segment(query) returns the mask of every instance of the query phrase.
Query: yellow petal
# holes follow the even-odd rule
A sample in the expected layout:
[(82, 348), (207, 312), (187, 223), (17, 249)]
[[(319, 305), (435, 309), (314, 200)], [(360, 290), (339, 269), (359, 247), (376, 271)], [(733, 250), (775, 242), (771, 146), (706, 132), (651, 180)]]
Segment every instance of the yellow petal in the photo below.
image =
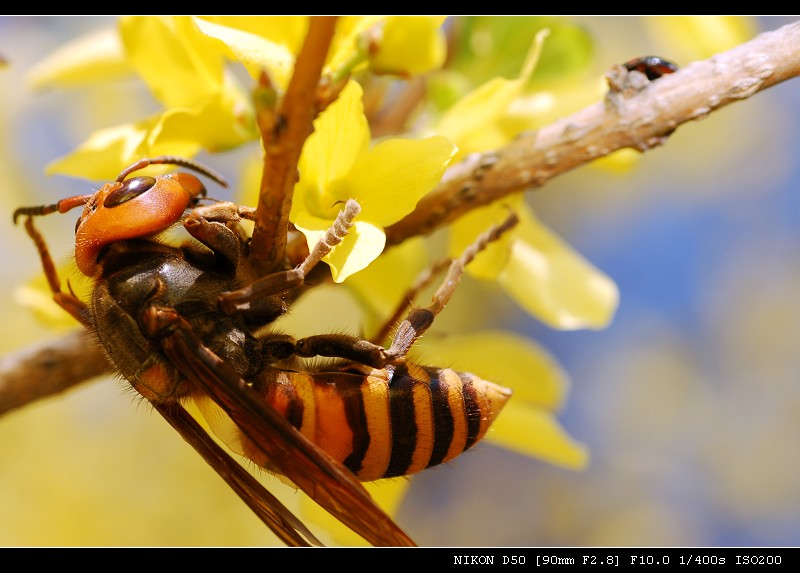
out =
[(602, 168), (614, 173), (623, 174), (627, 172), (633, 167), (638, 164), (642, 155), (639, 151), (629, 148), (625, 148), (616, 151), (604, 157), (598, 159), (592, 162), (591, 167)]
[[(219, 17), (215, 19), (197, 18), (195, 21), (200, 31), (210, 37), (218, 39), (228, 47), (230, 57), (242, 63), (252, 77), (258, 79), (263, 69), (268, 69), (273, 80), (284, 89), (287, 85), (292, 73), (296, 53), (291, 46), (286, 44), (283, 35), (273, 38), (270, 34), (284, 27), (291, 28), (292, 24), (298, 18), (268, 18), (269, 22), (277, 23), (267, 30), (261, 30), (262, 34), (256, 34), (260, 27), (241, 28), (244, 24), (239, 18)], [(264, 19), (248, 17), (247, 21)]]
[(315, 130), (305, 143), (299, 163), (300, 179), (295, 188), (295, 197), (292, 211), (303, 209), (318, 217), (330, 217), (331, 221), (338, 210), (335, 206), (338, 200), (345, 201), (355, 196), (334, 196), (331, 186), (333, 182), (346, 176), (367, 151), (369, 146), (370, 134), (361, 99), (363, 91), (356, 82), (350, 81), (337, 100), (326, 109), (314, 123)]
[(209, 101), (191, 108), (169, 108), (161, 115), (157, 125), (151, 132), (148, 142), (150, 146), (148, 152), (150, 156), (168, 154), (192, 157), (200, 148), (212, 152), (221, 152), (257, 138), (258, 134), (250, 108), (245, 105), (238, 105), (235, 101), (225, 100), (219, 97), (214, 97)]
[(395, 138), (382, 141), (369, 151), (363, 161), (356, 166), (346, 179), (337, 182), (335, 193), (340, 200), (355, 198), (362, 206), (364, 217), (377, 224), (385, 227), (395, 222), (413, 210), (420, 198), (433, 189), (440, 180), (456, 149), (452, 142), (443, 136), (435, 136), (421, 140)]
[(753, 18), (738, 16), (659, 16), (657, 17), (645, 17), (644, 22), (650, 33), (664, 46), (669, 46), (669, 50), (664, 55), (684, 66), (691, 61), (708, 58), (717, 53), (725, 51), (749, 40), (757, 33), (757, 24)]
[(505, 136), (498, 128), (497, 122), (509, 108), (512, 102), (521, 92), (522, 84), (521, 80), (511, 80), (503, 78), (494, 78), (460, 99), (444, 114), (435, 127), (436, 132), (447, 136), (457, 144), (462, 155), (477, 151), (496, 148)]
[(334, 282), (342, 282), (349, 276), (365, 268), (380, 255), (385, 245), (385, 234), (382, 229), (367, 221), (356, 221), (343, 241), (325, 259), (330, 266)]
[(200, 32), (192, 19), (188, 17), (173, 17), (136, 16), (120, 18), (120, 33), (130, 61), (155, 96), (167, 107), (190, 107), (199, 101), (205, 101), (220, 93), (223, 83), (223, 59), (218, 43)]
[(414, 74), (421, 74), (441, 67), (446, 57), (446, 39), (441, 27), (445, 17), (417, 16), (397, 16), (387, 18), (383, 27), (382, 36), (376, 54), (370, 58), (370, 68), (377, 73), (388, 73), (401, 75)]
[[(469, 247), (474, 243), (478, 236), (486, 232), (494, 225), (502, 223), (512, 213), (517, 212), (523, 207), (524, 195), (520, 193), (507, 197), (501, 202), (496, 202), (485, 207), (475, 209), (460, 218), (450, 226), (449, 246), (448, 250), (451, 257), (459, 257)], [(467, 272), (472, 276), (485, 280), (495, 280), (499, 274), (505, 267), (511, 254), (511, 247), (516, 234), (513, 230), (506, 233), (477, 254), (475, 258), (467, 267)]]
[(239, 175), (239, 183), (234, 190), (233, 202), (243, 205), (256, 205), (263, 171), (263, 163), (261, 154), (248, 154), (241, 164)]
[(58, 173), (86, 179), (107, 181), (115, 179), (122, 170), (133, 162), (148, 155), (141, 152), (149, 132), (158, 118), (132, 124), (126, 124), (98, 131), (91, 135), (89, 139), (68, 155), (54, 161), (47, 166), (46, 174)]
[(521, 220), (508, 264), (498, 277), (498, 281), (523, 308), (550, 326), (561, 329), (604, 328), (613, 317), (618, 301), (618, 289), (612, 280), (594, 267), (536, 219), (527, 208), (520, 212)]
[(548, 352), (527, 338), (501, 331), (483, 331), (471, 334), (453, 334), (446, 337), (429, 337), (421, 339), (414, 349), (414, 358), (425, 364), (446, 365), (460, 371), (469, 372), (513, 390), (512, 401), (525, 403), (550, 410), (560, 409), (565, 400), (570, 382), (565, 372)]
[(69, 87), (97, 81), (104, 81), (132, 75), (134, 71), (125, 54), (116, 27), (108, 27), (94, 31), (62, 46), (36, 65), (29, 74), (28, 79), (34, 88), (61, 87)]
[[(333, 280), (338, 283), (343, 281), (350, 275), (363, 269), (379, 256), (385, 245), (385, 234), (382, 229), (368, 222), (357, 220), (339, 245), (323, 259), (330, 266)], [(327, 220), (313, 217), (301, 212), (298, 218), (292, 222), (306, 237), (310, 250), (322, 238), (329, 227), (331, 222)]]
[[(223, 151), (258, 137), (249, 108), (215, 97), (195, 108), (171, 108), (152, 118), (132, 124), (127, 124), (95, 132), (88, 140), (72, 153), (50, 164), (47, 169), (47, 173), (59, 173), (91, 179), (106, 180), (114, 179), (125, 167), (142, 158), (163, 155), (174, 155), (189, 158), (195, 155), (202, 149), (210, 151)], [(150, 168), (151, 172), (160, 172), (166, 168)]]
[(488, 81), (460, 99), (442, 116), (435, 128), (436, 132), (446, 135), (458, 145), (460, 157), (469, 153), (497, 148), (508, 142), (509, 137), (502, 124), (502, 119), (508, 114), (515, 99), (521, 97), (524, 89), (539, 57), (544, 40), (548, 33), (546, 29), (537, 34), (519, 77), (513, 80), (497, 77)]
[(349, 278), (345, 285), (355, 297), (361, 307), (365, 310), (363, 328), (366, 333), (371, 334), (391, 316), (397, 307), (404, 299), (406, 292), (428, 264), (428, 255), (425, 241), (418, 236), (386, 251), (361, 272)]
[[(77, 325), (76, 320), (53, 300), (53, 295), (46, 278), (43, 273), (26, 283), (19, 286), (14, 290), (13, 297), (16, 303), (31, 310), (37, 319), (50, 328), (59, 330), (74, 329)], [(92, 282), (79, 272), (73, 260), (69, 262), (59, 265), (57, 271), (61, 281), (62, 290), (67, 290), (67, 284), (80, 300), (89, 300), (93, 287)]]
[(262, 38), (267, 39), (276, 44), (284, 46), (293, 54), (299, 53), (308, 29), (309, 17), (305, 16), (204, 16), (200, 19), (228, 28), (237, 29)]
[(521, 454), (541, 459), (550, 463), (574, 470), (584, 469), (588, 465), (589, 453), (585, 445), (572, 439), (550, 412), (523, 402), (515, 402), (513, 396), (487, 434), (487, 439), (493, 443)]

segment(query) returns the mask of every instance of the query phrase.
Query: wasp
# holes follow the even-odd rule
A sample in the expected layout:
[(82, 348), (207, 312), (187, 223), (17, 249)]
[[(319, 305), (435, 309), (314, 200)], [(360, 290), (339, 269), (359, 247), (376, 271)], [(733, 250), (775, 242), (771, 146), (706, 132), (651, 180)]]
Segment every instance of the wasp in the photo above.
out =
[[(95, 193), (65, 198), (54, 204), (16, 209), (13, 222), (24, 216), (26, 231), (35, 244), (55, 301), (96, 336), (110, 363), (203, 457), (283, 542), (294, 547), (321, 544), (306, 526), (204, 431), (182, 404), (191, 399), (234, 452), (291, 481), (342, 522), (374, 545), (409, 546), (415, 542), (376, 505), (360, 482), (410, 474), (451, 460), (481, 439), (511, 395), (511, 390), (468, 373), (406, 361), (409, 350), (447, 303), (466, 266), (480, 250), (516, 224), (515, 215), (481, 235), (450, 267), (429, 306), (412, 308), (398, 326), (388, 347), (355, 336), (324, 334), (298, 339), (270, 330), (271, 323), (285, 313), (323, 257), (343, 239), (361, 208), (350, 199), (323, 238), (280, 271), (260, 277), (249, 260), (250, 241), (241, 221), (254, 219), (254, 209), (208, 198), (199, 174), (225, 187), (224, 178), (198, 162), (169, 155), (137, 161)], [(63, 290), (44, 239), (34, 224), (34, 217), (65, 212), (83, 207), (75, 229), (75, 261), (80, 272), (94, 281), (89, 302)], [(160, 233), (181, 223), (189, 241), (176, 247), (159, 239)], [(188, 169), (154, 177), (134, 174), (150, 165), (169, 165)], [(215, 425), (220, 418), (230, 421), (235, 431), (218, 432)]]

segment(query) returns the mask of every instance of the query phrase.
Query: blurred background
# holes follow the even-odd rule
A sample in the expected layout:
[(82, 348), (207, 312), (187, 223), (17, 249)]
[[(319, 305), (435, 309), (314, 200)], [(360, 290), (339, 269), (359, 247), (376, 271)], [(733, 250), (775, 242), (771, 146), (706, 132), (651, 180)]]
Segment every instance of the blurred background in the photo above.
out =
[[(633, 168), (622, 171), (590, 165), (558, 178), (528, 197), (539, 218), (619, 284), (620, 305), (612, 325), (601, 331), (556, 332), (535, 321), (487, 286), (468, 280), (437, 326), (459, 325), (479, 296), (507, 328), (526, 334), (551, 351), (569, 374), (572, 392), (560, 419), (571, 435), (589, 446), (592, 461), (584, 472), (569, 472), (486, 443), (444, 467), (416, 476), (396, 518), (419, 544), (431, 546), (794, 546), (800, 537), (800, 356), (800, 160), (800, 80), (792, 80), (679, 129), (662, 148), (644, 154)], [(0, 546), (269, 545), (275, 539), (203, 461), (118, 379), (98, 380), (0, 417)], [(47, 93), (31, 91), (24, 78), (34, 64), (66, 40), (112, 23), (110, 19), (81, 17), (0, 18), (0, 54), (9, 64), (0, 71), (0, 176), (7, 215), (0, 217), (2, 249), (0, 353), (8, 353), (57, 335), (15, 300), (16, 288), (41, 272), (32, 246), (22, 228), (11, 225), (11, 214), (17, 206), (51, 202), (92, 189), (86, 181), (44, 176), (44, 165), (70, 151), (96, 129), (145, 117), (156, 108), (151, 96), (138, 81)], [(682, 38), (661, 34), (657, 22), (639, 17), (588, 17), (573, 19), (593, 41), (592, 66), (598, 79), (611, 64), (654, 53), (682, 63), (710, 56), (682, 51)], [(40, 223), (56, 259), (70, 256), (74, 217), (51, 217)], [(235, 181), (245, 156), (239, 152), (202, 158)], [(742, 22), (751, 35), (790, 23), (789, 17), (762, 17)], [(270, 483), (288, 505), (295, 503), (292, 491)], [(320, 330), (335, 328), (340, 316), (321, 318)]]

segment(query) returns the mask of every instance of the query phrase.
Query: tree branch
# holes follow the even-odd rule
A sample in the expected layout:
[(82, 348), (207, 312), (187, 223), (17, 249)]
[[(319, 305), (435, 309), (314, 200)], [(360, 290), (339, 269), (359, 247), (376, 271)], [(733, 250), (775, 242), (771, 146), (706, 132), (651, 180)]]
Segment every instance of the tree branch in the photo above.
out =
[(58, 339), (47, 341), (0, 358), (0, 415), (38, 399), (62, 392), (79, 383), (113, 371), (100, 348), (87, 331), (77, 330)]
[[(707, 60), (693, 63), (671, 75), (663, 77), (637, 91), (635, 81), (630, 81), (617, 66), (608, 73), (612, 88), (605, 100), (532, 133), (525, 134), (503, 149), (475, 155), (449, 169), (440, 185), (420, 201), (413, 212), (387, 229), (387, 245), (395, 245), (413, 236), (426, 234), (453, 221), (470, 210), (499, 200), (512, 193), (539, 187), (555, 176), (622, 148), (629, 147), (644, 151), (663, 144), (671, 133), (681, 124), (702, 118), (725, 105), (748, 98), (761, 91), (800, 74), (800, 26), (798, 22), (758, 36), (751, 41)], [(103, 355), (85, 333), (77, 333), (53, 342), (7, 355), (0, 363), (0, 414), (42, 397), (57, 393), (100, 374), (107, 368)]]
[(534, 132), (524, 134), (503, 149), (474, 155), (450, 169), (441, 183), (430, 193), (421, 199), (412, 213), (386, 229), (387, 246), (398, 244), (411, 237), (427, 234), (454, 221), (472, 209), (495, 202), (510, 194), (539, 187), (556, 176), (623, 148), (632, 148), (643, 152), (664, 144), (671, 133), (681, 124), (701, 119), (725, 105), (746, 99), (763, 90), (800, 74), (800, 21), (774, 31), (763, 33), (751, 41), (706, 60), (692, 63), (672, 74), (645, 85), (640, 91), (614, 91), (625, 86), (624, 68), (617, 66), (608, 73), (612, 89), (606, 99)]

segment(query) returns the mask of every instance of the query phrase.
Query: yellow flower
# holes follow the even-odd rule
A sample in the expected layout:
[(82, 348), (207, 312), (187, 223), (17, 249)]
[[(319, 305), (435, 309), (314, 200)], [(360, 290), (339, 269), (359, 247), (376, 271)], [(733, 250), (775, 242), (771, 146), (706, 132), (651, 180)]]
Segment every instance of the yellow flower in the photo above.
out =
[(370, 68), (377, 73), (389, 73), (398, 75), (421, 74), (439, 68), (444, 63), (446, 55), (446, 39), (441, 27), (445, 17), (411, 16), (388, 17), (383, 25), (377, 47), (370, 57)]
[(408, 290), (430, 263), (428, 255), (428, 246), (422, 237), (414, 237), (384, 252), (364, 270), (350, 277), (345, 284), (349, 292), (359, 304), (363, 314), (360, 326), (362, 332), (372, 336), (388, 317), (394, 313), (399, 303), (403, 301)]
[(715, 54), (732, 48), (751, 39), (757, 33), (757, 26), (752, 18), (737, 16), (660, 16), (644, 18), (645, 27), (655, 40), (668, 47), (664, 55), (684, 66), (692, 61), (708, 58)]
[(200, 150), (221, 151), (256, 138), (257, 134), (248, 95), (225, 72), (222, 45), (201, 33), (193, 19), (186, 17), (126, 17), (119, 20), (119, 44), (105, 32), (57, 52), (37, 68), (32, 80), (40, 87), (108, 77), (109, 72), (116, 73), (129, 67), (139, 75), (166, 109), (160, 114), (148, 119), (103, 130), (94, 134), (73, 153), (51, 164), (48, 171), (101, 180), (113, 179), (123, 168), (139, 159), (166, 153), (191, 157)]
[(510, 207), (520, 215), (520, 222), (516, 228), (479, 254), (475, 261), (466, 268), (471, 275), (486, 280), (495, 280), (528, 312), (549, 326), (560, 329), (603, 328), (609, 323), (617, 307), (619, 295), (616, 285), (608, 276), (598, 270), (541, 223), (524, 203), (520, 194), (504, 202), (473, 211), (459, 219), (451, 227), (450, 251), (452, 255), (460, 252), (492, 224), (504, 220)]
[[(446, 44), (444, 34), (440, 28), (445, 17), (393, 17), (363, 16), (365, 17), (340, 17), (327, 60), (326, 71), (335, 74), (347, 73), (368, 65), (373, 72), (399, 75), (420, 74), (441, 66), (446, 56)], [(304, 17), (225, 17), (199, 17), (195, 23), (203, 33), (224, 43), (230, 57), (242, 63), (253, 78), (258, 78), (263, 70), (268, 70), (276, 84), (284, 89), (287, 85), (298, 53), (308, 27), (308, 19)]]
[[(602, 328), (610, 321), (618, 302), (618, 292), (615, 284), (605, 275), (593, 267), (537, 220), (530, 209), (525, 207), (521, 194), (494, 205), (473, 211), (463, 216), (451, 226), (450, 256), (458, 256), (478, 235), (507, 216), (509, 209), (520, 213), (521, 221), (515, 230), (488, 247), (466, 270), (472, 275), (487, 280), (496, 280), (526, 310), (550, 326), (563, 329)], [(435, 131), (447, 135), (458, 145), (460, 154), (498, 148), (508, 143), (523, 125), (536, 121), (536, 111), (529, 111), (526, 118), (514, 110), (514, 104), (522, 101), (532, 102), (531, 96), (523, 100), (524, 88), (538, 61), (548, 31), (542, 30), (537, 34), (518, 79), (494, 78), (470, 93), (448, 110), (437, 124)], [(517, 121), (509, 122), (516, 115)]]
[(540, 54), (544, 40), (548, 34), (548, 30), (542, 30), (537, 35), (518, 78), (511, 80), (499, 77), (493, 78), (460, 99), (444, 113), (432, 131), (448, 136), (459, 145), (459, 157), (474, 152), (499, 148), (508, 143), (517, 133), (507, 133), (502, 123), (502, 119), (507, 116), (514, 100), (522, 96), (525, 86), (534, 70)]
[(253, 79), (257, 79), (263, 71), (267, 71), (274, 82), (283, 89), (287, 86), (293, 70), (295, 58), (301, 46), (308, 27), (308, 17), (237, 17), (223, 16), (213, 18), (207, 17), (195, 19), (195, 24), (202, 33), (219, 41), (228, 57), (242, 64)]
[(314, 123), (315, 131), (306, 142), (299, 163), (300, 178), (295, 188), (291, 218), (296, 227), (304, 233), (310, 246), (314, 245), (331, 225), (344, 202), (351, 198), (358, 201), (362, 209), (349, 233), (338, 247), (324, 259), (330, 266), (335, 281), (340, 282), (350, 275), (364, 268), (382, 252), (385, 244), (384, 228), (402, 218), (414, 208), (418, 200), (438, 183), (455, 151), (455, 146), (444, 136), (436, 136), (421, 140), (396, 138), (383, 140), (370, 148), (370, 132), (361, 101), (362, 89), (357, 83), (351, 81), (338, 98)]
[[(594, 85), (587, 85), (583, 78), (590, 60), (591, 44), (586, 32), (563, 18), (551, 17), (496, 18), (488, 17), (473, 17), (459, 20), (455, 25), (457, 50), (452, 54), (452, 61), (445, 72), (434, 75), (432, 79), (433, 98), (444, 112), (434, 126), (433, 131), (449, 136), (458, 145), (460, 156), (475, 152), (497, 149), (506, 145), (523, 131), (534, 129), (597, 100)], [(478, 87), (464, 89), (464, 84)]]
[[(30, 77), (36, 87), (73, 85), (136, 72), (166, 109), (162, 113), (148, 119), (95, 132), (73, 153), (52, 163), (47, 173), (59, 173), (99, 180), (112, 179), (126, 166), (141, 158), (165, 153), (191, 157), (201, 150), (222, 151), (258, 138), (249, 96), (225, 70), (225, 57), (238, 61), (256, 78), (264, 70), (269, 71), (278, 86), (285, 87), (291, 76), (295, 57), (307, 30), (307, 17), (269, 17), (253, 18), (231, 17), (200, 18), (182, 17), (125, 17), (120, 19), (118, 34), (106, 29), (64, 47), (42, 63)], [(345, 74), (368, 63), (383, 73), (419, 73), (440, 65), (444, 59), (444, 38), (439, 28), (444, 18), (418, 17), (352, 17), (341, 19), (329, 56), (328, 72)]]
[(27, 78), (32, 87), (39, 89), (54, 87), (70, 87), (131, 76), (134, 72), (132, 65), (127, 59), (117, 30), (111, 26), (94, 31), (60, 47), (57, 51), (51, 54), (32, 69)]

